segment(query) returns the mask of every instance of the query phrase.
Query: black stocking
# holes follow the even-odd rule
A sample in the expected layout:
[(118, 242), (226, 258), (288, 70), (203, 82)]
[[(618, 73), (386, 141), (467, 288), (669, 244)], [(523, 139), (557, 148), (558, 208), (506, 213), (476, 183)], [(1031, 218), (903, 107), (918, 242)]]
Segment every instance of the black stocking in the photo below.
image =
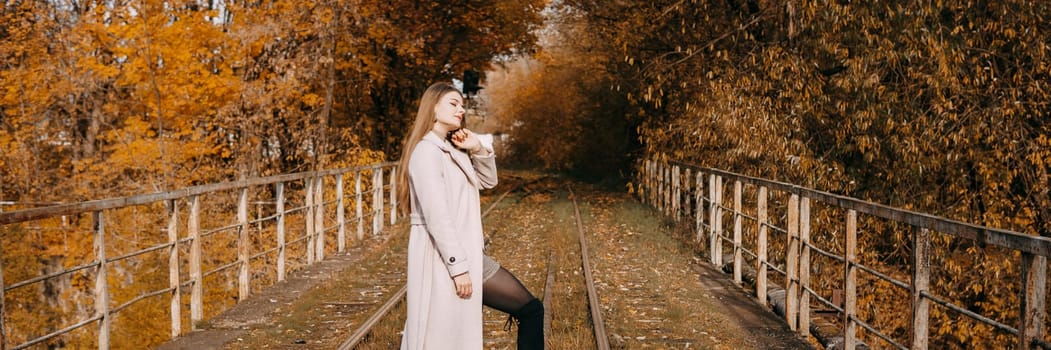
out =
[(502, 266), (495, 274), (484, 282), (483, 287), (483, 304), (506, 313), (512, 314), (518, 311), (534, 298), (534, 297), (521, 283), (515, 276), (505, 269)]
[(483, 283), (483, 304), (509, 314), (511, 318), (517, 319), (519, 324), (518, 343), (518, 349), (544, 349), (543, 322), (543, 305), (521, 283), (517, 278), (505, 269), (501, 267), (495, 274)]

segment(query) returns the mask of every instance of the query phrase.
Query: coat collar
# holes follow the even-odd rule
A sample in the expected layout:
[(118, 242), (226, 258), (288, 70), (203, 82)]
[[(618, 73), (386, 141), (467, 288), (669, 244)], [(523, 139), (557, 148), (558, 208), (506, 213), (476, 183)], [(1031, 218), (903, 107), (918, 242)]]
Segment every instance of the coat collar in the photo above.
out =
[(434, 133), (429, 131), (422, 139), (436, 145), (442, 151), (450, 155), (455, 164), (459, 167), (473, 186), (477, 188), (479, 187), (479, 180), (469, 157), (466, 153), (457, 149), (451, 144)]

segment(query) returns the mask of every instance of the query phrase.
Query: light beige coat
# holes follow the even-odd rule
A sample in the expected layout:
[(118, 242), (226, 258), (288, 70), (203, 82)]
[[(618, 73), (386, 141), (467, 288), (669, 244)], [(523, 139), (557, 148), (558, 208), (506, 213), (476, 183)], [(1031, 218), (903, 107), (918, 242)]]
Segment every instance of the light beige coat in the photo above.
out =
[[(482, 349), (482, 261), (483, 237), (480, 208), (479, 188), (493, 188), (497, 182), (495, 159), (490, 149), (487, 156), (470, 156), (432, 133), (428, 133), (415, 148), (409, 161), (411, 224), (408, 252), (407, 281), (407, 316), (400, 349), (422, 350), (453, 349)], [(473, 292), (471, 298), (461, 299), (456, 295), (452, 277), (465, 272), (470, 275)]]

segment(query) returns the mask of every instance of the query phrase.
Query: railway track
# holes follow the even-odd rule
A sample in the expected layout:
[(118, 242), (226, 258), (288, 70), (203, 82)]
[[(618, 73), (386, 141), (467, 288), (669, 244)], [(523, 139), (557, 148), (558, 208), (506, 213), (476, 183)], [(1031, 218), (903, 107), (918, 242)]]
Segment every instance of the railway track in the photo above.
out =
[[(516, 176), (506, 174), (500, 191), (482, 198), (488, 252), (545, 303), (545, 332), (548, 349), (718, 348), (753, 349), (808, 349), (781, 320), (751, 302), (749, 294), (700, 261), (691, 245), (692, 231), (676, 231), (649, 209), (628, 196), (578, 184), (553, 176), (537, 180), (537, 175), (526, 173)], [(267, 317), (220, 325), (215, 329), (241, 331), (235, 340), (222, 343), (227, 350), (271, 348), (318, 349), (387, 349), (399, 347), (405, 312), (404, 294), (407, 235), (392, 234), (375, 236), (376, 242), (356, 246), (354, 252), (338, 256), (348, 260), (345, 267), (332, 266), (333, 271), (305, 271), (299, 277), (305, 281), (323, 279), (325, 283), (307, 290), (285, 290), (260, 301), (269, 313)], [(483, 308), (484, 349), (500, 350), (514, 349), (516, 332), (504, 330), (506, 314), (490, 308)], [(406, 230), (405, 222), (394, 230)]]
[[(586, 302), (595, 348), (605, 350), (610, 348), (608, 337), (605, 330), (601, 307), (588, 259), (587, 241), (583, 222), (575, 193), (567, 186), (573, 209), (573, 215), (576, 231), (576, 237), (579, 243), (579, 267), (583, 275), (583, 287), (586, 291)], [(383, 321), (397, 305), (403, 302), (406, 290), (404, 286), (395, 293), (347, 338), (340, 345), (337, 349), (344, 350), (355, 349), (370, 333), (373, 329)], [(543, 290), (542, 299), (545, 303), (545, 333), (550, 341), (552, 325), (552, 314), (560, 311), (552, 309), (552, 292), (555, 287), (557, 271), (559, 271), (558, 260), (549, 246), (546, 256), (546, 277)], [(517, 186), (503, 193), (489, 205), (482, 215), (484, 220), (509, 194), (527, 187), (529, 184), (545, 180), (541, 178), (522, 185)]]

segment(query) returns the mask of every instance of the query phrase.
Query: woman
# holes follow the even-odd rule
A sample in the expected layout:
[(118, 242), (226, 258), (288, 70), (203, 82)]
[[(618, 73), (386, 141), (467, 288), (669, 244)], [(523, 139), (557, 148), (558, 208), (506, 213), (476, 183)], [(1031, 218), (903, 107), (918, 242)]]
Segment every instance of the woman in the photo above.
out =
[(463, 98), (457, 89), (448, 83), (437, 83), (430, 86), (422, 96), (414, 124), (406, 139), (400, 164), (403, 171), (399, 173), (398, 186), (403, 197), (400, 203), (408, 205), (411, 221), (408, 251), (407, 282), (407, 314), (401, 349), (482, 349), (482, 297), (476, 291), (482, 280), (482, 256), (483, 238), (480, 213), (479, 188), (493, 188), (497, 182), (495, 160), (492, 150), (484, 147), (473, 133), (459, 127), (464, 116)]

